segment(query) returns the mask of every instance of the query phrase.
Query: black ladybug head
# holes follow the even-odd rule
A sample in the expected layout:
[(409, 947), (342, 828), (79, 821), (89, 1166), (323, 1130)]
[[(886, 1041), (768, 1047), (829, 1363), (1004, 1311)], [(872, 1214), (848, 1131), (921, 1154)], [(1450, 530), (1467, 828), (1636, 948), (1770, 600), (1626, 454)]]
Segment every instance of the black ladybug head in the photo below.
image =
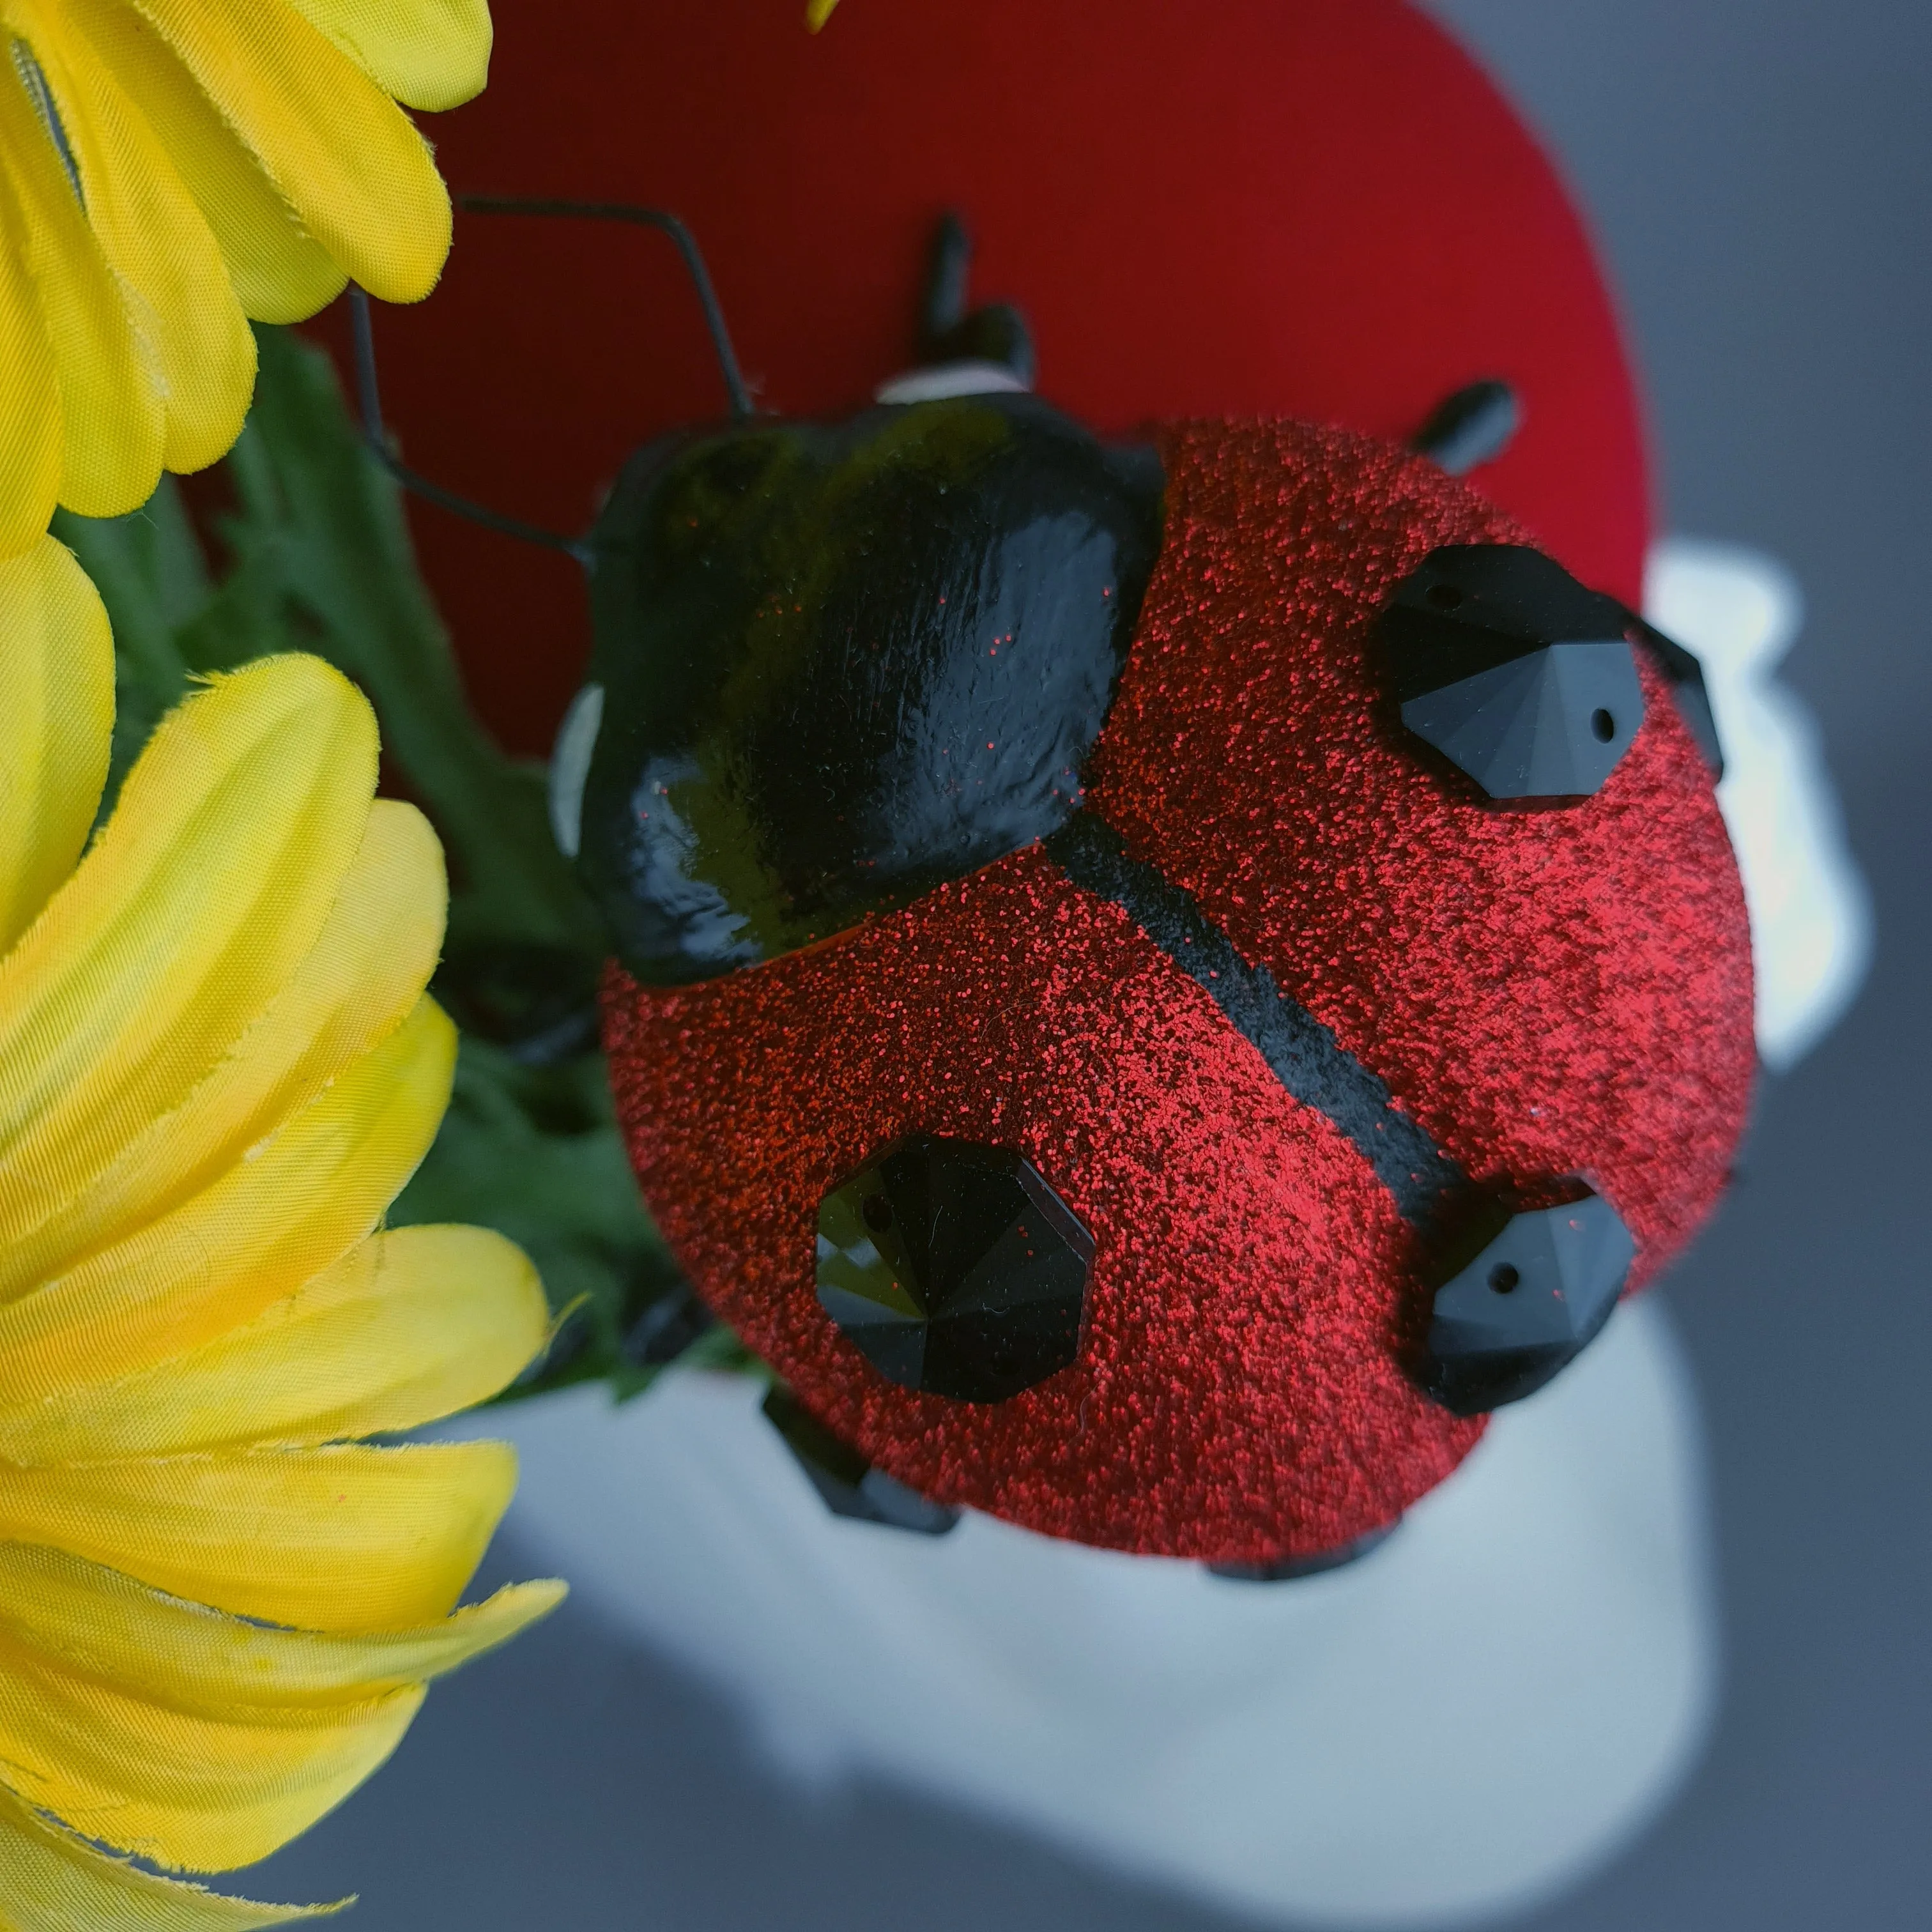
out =
[(628, 464), (590, 538), (597, 644), (587, 689), (564, 744), (582, 779), (576, 822), (562, 824), (626, 966), (646, 983), (687, 983), (794, 950), (965, 874), (1058, 828), (1080, 801), (1082, 765), (1104, 721), (1160, 546), (1162, 474), (1150, 448), (1109, 445), (1030, 394), (991, 393), (872, 409), (838, 424), (763, 419), (651, 445)]

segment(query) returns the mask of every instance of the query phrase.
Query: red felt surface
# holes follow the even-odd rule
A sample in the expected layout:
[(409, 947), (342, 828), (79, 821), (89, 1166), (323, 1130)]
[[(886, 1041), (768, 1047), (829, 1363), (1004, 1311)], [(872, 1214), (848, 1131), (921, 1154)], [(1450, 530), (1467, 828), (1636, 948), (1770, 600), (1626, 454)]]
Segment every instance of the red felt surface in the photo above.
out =
[[(620, 1110), (651, 1209), (699, 1288), (830, 1424), (914, 1487), (1056, 1534), (1145, 1551), (1230, 1561), (1320, 1551), (1384, 1524), (1446, 1474), (1476, 1434), (1420, 1398), (1402, 1374), (1426, 1318), (1427, 1292), (1392, 1200), (1333, 1125), (1292, 1100), (1208, 998), (1115, 908), (1082, 893), (1035, 848), (844, 938), (694, 989), (652, 994), (614, 977), (608, 1027)], [(1661, 682), (1649, 678), (1646, 724), (1598, 796), (1564, 809), (1498, 810), (1407, 738), (1372, 673), (1368, 624), (1395, 581), (1437, 544), (1520, 537), (1481, 497), (1389, 446), (1342, 433), (1250, 422), (1166, 430), (1167, 536), (1116, 705), (1089, 766), (1088, 802), (1372, 1067), (1474, 1177), (1534, 1196), (1580, 1174), (1622, 1212), (1639, 1242), (1638, 1278), (1654, 1269), (1713, 1204), (1744, 1115), (1753, 1066), (1750, 968), (1742, 891), (1706, 773)], [(820, 1311), (812, 1290), (814, 1213), (824, 1193), (890, 1139), (917, 1130), (1019, 1145), (1087, 1224), (1099, 1244), (1080, 1360), (1010, 1403), (982, 1407), (910, 1394), (880, 1379)]]
[[(498, 0), (491, 86), (479, 100), (429, 125), (457, 188), (659, 201), (684, 213), (701, 236), (747, 367), (768, 405), (796, 413), (845, 410), (908, 359), (914, 304), (933, 218), (949, 203), (965, 211), (981, 243), (976, 291), (1022, 304), (1036, 329), (1044, 394), (1102, 428), (1195, 414), (1287, 414), (1402, 437), (1445, 392), (1480, 376), (1506, 376), (1525, 397), (1526, 428), (1480, 484), (1588, 582), (1630, 598), (1638, 593), (1648, 506), (1640, 418), (1612, 313), (1584, 234), (1546, 160), (1486, 79), (1440, 30), (1397, 0), (847, 0), (822, 35), (806, 36), (790, 0), (713, 0), (674, 8), (622, 0)], [(386, 404), (410, 459), (435, 477), (517, 514), (580, 530), (626, 452), (650, 434), (720, 406), (694, 305), (665, 242), (626, 230), (463, 218), (445, 283), (427, 304), (382, 317)], [(588, 623), (578, 567), (414, 506), (411, 514), (427, 566), (486, 716), (518, 748), (543, 751), (583, 666)]]

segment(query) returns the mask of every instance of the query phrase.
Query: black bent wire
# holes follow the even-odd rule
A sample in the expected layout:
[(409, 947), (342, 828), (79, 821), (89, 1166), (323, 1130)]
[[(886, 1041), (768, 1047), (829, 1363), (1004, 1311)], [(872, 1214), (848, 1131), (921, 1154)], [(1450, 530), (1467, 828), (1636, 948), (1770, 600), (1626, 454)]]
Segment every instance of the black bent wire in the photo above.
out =
[[(382, 414), (370, 301), (365, 290), (351, 285), (352, 320), (358, 395), (364, 443), (374, 456), (401, 486), (444, 509), (514, 539), (570, 554), (588, 569), (593, 561), (589, 543), (501, 513), (440, 485), (403, 464), (391, 446)], [(656, 228), (673, 239), (694, 286), (735, 420), (746, 420), (754, 412), (702, 254), (684, 223), (669, 212), (637, 206), (522, 197), (462, 196), (456, 205), (466, 212), (613, 220)]]
[(689, 230), (678, 217), (667, 212), (640, 206), (544, 198), (464, 195), (456, 197), (456, 206), (466, 213), (605, 220), (654, 228), (669, 236), (676, 247), (698, 296), (734, 418), (742, 421), (755, 413), (705, 261)]
[(369, 297), (359, 285), (350, 290), (356, 379), (364, 442), (371, 454), (404, 488), (462, 518), (520, 541), (570, 554), (588, 568), (590, 551), (585, 542), (500, 513), (443, 488), (403, 464), (391, 447), (381, 412)]

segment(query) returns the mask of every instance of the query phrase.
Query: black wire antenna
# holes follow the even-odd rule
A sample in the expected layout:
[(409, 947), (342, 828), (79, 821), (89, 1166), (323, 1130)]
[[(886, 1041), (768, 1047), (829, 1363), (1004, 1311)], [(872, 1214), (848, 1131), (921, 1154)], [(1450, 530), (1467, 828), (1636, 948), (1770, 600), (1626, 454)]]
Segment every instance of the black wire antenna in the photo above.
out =
[[(688, 228), (678, 217), (665, 211), (637, 206), (542, 198), (460, 195), (455, 205), (467, 213), (608, 220), (656, 229), (672, 238), (697, 295), (734, 421), (746, 420), (755, 414), (704, 257)], [(371, 453), (400, 486), (448, 511), (512, 538), (570, 554), (589, 568), (592, 555), (587, 542), (494, 511), (425, 478), (401, 462), (392, 446), (382, 415), (370, 299), (359, 285), (350, 289), (356, 374), (363, 440)]]

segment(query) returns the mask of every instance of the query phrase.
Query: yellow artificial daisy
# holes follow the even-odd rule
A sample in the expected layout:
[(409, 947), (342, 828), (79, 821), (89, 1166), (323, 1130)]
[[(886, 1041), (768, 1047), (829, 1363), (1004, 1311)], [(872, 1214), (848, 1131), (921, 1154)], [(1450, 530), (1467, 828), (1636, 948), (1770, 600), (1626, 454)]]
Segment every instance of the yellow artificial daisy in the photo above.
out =
[(194, 471), (224, 454), (238, 434), (253, 388), (255, 352), (246, 319), (287, 322), (315, 314), (352, 278), (386, 301), (418, 300), (434, 285), (450, 243), (450, 202), (424, 142), (400, 106), (442, 110), (471, 98), (484, 83), (492, 33), (486, 0), (0, 0), (0, 556), (20, 553), (44, 532), (56, 502), (88, 517), (119, 515), (147, 501), (162, 470)]
[(558, 1601), (561, 1586), (530, 1583), (455, 1608), (514, 1486), (506, 1444), (374, 1446), (356, 1439), (412, 1429), (498, 1391), (542, 1346), (546, 1304), (529, 1261), (500, 1235), (462, 1226), (382, 1229), (383, 1213), (428, 1148), (446, 1104), (454, 1029), (423, 991), (440, 947), (446, 886), (436, 838), (412, 806), (374, 799), (378, 738), (368, 704), (338, 672), (308, 656), (267, 658), (218, 680), (165, 719), (89, 843), (108, 760), (115, 670), (106, 616), (70, 554), (47, 538), (0, 566), (0, 1922), (3, 1932), (85, 1932), (96, 1926), (235, 1932), (308, 1914), (233, 1900), (141, 1869), (113, 1852), (181, 1870), (223, 1872), (261, 1858), (314, 1822), (382, 1762), (409, 1725), (429, 1679), (512, 1635)]

